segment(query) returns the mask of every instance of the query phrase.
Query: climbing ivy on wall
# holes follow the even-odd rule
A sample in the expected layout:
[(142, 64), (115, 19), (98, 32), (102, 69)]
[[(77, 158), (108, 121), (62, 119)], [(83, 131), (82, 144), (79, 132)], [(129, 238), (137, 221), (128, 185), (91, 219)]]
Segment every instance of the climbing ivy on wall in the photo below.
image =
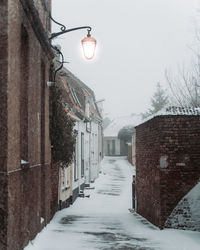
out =
[(62, 166), (67, 167), (72, 160), (73, 156), (74, 149), (75, 143), (74, 127), (74, 123), (70, 117), (67, 114), (64, 108), (64, 105), (62, 97), (62, 93), (61, 89), (57, 86), (53, 86), (55, 87), (51, 87), (50, 94), (50, 135), (52, 154), (52, 158), (53, 162), (60, 162), (61, 167)]

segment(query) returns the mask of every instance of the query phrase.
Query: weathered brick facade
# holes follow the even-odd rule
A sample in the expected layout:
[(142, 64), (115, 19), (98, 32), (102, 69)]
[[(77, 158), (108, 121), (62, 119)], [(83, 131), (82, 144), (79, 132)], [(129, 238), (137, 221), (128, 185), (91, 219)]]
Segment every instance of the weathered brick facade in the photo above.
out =
[(190, 189), (194, 187), (200, 177), (200, 116), (182, 115), (170, 115), (166, 116), (158, 116), (136, 127), (136, 185), (137, 207), (137, 212), (162, 229), (166, 220), (182, 197), (188, 193)]
[(53, 218), (53, 214), (54, 215), (57, 210), (58, 212), (59, 206), (59, 199), (58, 195), (59, 189), (59, 168), (60, 164), (58, 163), (52, 163), (51, 168), (51, 196), (52, 194), (51, 203), (51, 215)]
[[(48, 10), (51, 1), (36, 0), (2, 0), (0, 3), (0, 250), (21, 250), (42, 228), (51, 218), (51, 192), (49, 187), (51, 187), (51, 156), (49, 134), (49, 90), (46, 83), (49, 79), (50, 65), (53, 57), (47, 35), (49, 27)], [(41, 217), (45, 219), (41, 224)], [(35, 8), (40, 5), (40, 9)]]

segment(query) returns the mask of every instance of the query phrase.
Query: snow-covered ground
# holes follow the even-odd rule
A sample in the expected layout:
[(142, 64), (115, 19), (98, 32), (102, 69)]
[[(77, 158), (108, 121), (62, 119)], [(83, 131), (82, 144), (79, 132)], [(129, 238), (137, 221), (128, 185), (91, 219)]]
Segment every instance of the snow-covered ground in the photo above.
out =
[(91, 250), (99, 249), (106, 250), (118, 249), (123, 250), (142, 250), (146, 249), (151, 250), (200, 250), (200, 233), (198, 232), (175, 230), (170, 229), (160, 230), (149, 223), (140, 216), (136, 214), (130, 213), (128, 209), (131, 208), (131, 187), (132, 175), (134, 172), (134, 167), (129, 164), (125, 158), (121, 157), (105, 157), (102, 163), (102, 172), (98, 180), (95, 181), (95, 190), (88, 190), (84, 193), (90, 194), (90, 198), (78, 198), (76, 202), (68, 208), (61, 211), (57, 212), (50, 224), (24, 249), (27, 250), (80, 250), (84, 249)]

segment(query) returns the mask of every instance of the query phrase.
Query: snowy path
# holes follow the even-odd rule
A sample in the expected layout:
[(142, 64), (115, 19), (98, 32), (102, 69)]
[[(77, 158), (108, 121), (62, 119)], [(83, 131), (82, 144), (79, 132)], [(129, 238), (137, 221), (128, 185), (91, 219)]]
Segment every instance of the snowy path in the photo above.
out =
[(90, 193), (90, 198), (79, 198), (72, 206), (57, 213), (51, 222), (36, 238), (25, 250), (83, 250), (81, 249), (93, 250), (97, 249), (108, 250), (116, 249), (121, 250), (144, 250), (200, 250), (200, 233), (187, 231), (173, 230), (160, 230), (148, 223), (138, 215), (131, 214), (128, 210), (131, 206), (131, 185), (132, 175), (134, 168), (129, 164), (125, 158), (106, 157), (103, 161), (102, 166), (102, 172), (98, 180), (95, 181), (95, 190), (89, 190), (84, 193)]

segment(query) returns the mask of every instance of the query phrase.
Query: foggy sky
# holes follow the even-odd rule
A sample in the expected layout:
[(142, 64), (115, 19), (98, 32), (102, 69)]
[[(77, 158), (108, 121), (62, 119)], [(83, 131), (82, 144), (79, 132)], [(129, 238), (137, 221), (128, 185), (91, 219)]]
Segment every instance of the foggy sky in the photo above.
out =
[[(172, 72), (176, 72), (178, 64), (189, 63), (191, 59), (192, 51), (187, 47), (191, 47), (195, 44), (194, 23), (194, 18), (198, 15), (197, 10), (200, 5), (200, 0), (52, 0), (52, 13), (54, 18), (58, 21), (64, 24), (69, 28), (86, 25), (93, 26), (92, 34), (97, 40), (98, 45), (96, 57), (93, 61), (89, 62), (83, 59), (80, 47), (80, 42), (87, 32), (82, 30), (66, 34), (58, 38), (53, 42), (60, 44), (66, 61), (71, 63), (64, 65), (86, 84), (94, 90), (97, 100), (105, 97), (104, 108), (104, 113), (112, 117), (134, 113), (145, 112), (150, 106), (150, 99), (155, 90), (157, 81), (166, 87), (164, 72), (166, 68)], [(58, 31), (59, 27), (53, 24), (53, 31)]]

